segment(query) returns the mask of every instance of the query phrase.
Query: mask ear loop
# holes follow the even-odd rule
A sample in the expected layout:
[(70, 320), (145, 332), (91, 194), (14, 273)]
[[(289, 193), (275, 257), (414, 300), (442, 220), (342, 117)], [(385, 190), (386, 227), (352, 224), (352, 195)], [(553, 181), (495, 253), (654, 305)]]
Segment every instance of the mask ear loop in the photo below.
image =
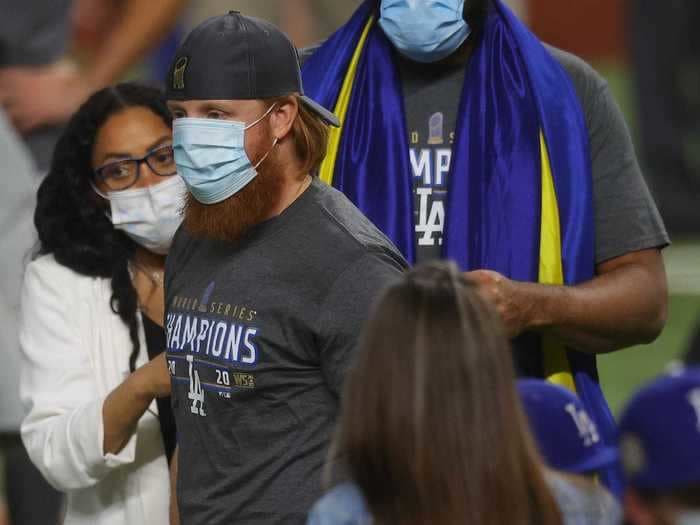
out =
[(253, 127), (259, 123), (269, 115), (277, 105), (278, 104), (273, 104), (260, 118), (250, 124), (246, 126), (245, 126), (244, 130), (247, 130)]
[[(280, 138), (274, 137), (273, 143), (271, 147), (268, 151), (252, 168), (257, 169), (267, 158), (278, 143)], [(265, 118), (276, 108), (277, 104), (273, 104), (260, 118), (255, 121), (244, 128), (244, 130), (247, 130), (258, 124), (260, 122)]]
[(254, 169), (258, 170), (257, 169), (266, 159), (271, 153), (275, 147), (278, 143), (278, 139), (276, 136), (273, 141), (273, 143), (271, 147), (265, 155), (254, 165)]

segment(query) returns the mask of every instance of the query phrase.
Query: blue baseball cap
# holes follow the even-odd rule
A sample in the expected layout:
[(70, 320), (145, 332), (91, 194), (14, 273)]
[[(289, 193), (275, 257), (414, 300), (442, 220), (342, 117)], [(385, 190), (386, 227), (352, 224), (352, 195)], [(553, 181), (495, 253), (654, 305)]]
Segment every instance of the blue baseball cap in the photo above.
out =
[(604, 445), (595, 423), (588, 414), (577, 396), (565, 388), (537, 379), (519, 379), (517, 385), (523, 405), (540, 452), (549, 467), (565, 472), (582, 475), (597, 472), (612, 465), (619, 459), (615, 448)]
[(628, 484), (637, 488), (659, 490), (669, 490), (700, 483), (700, 368), (685, 370), (673, 375), (664, 376), (652, 382), (635, 395), (624, 410), (619, 424), (619, 440), (622, 463)]

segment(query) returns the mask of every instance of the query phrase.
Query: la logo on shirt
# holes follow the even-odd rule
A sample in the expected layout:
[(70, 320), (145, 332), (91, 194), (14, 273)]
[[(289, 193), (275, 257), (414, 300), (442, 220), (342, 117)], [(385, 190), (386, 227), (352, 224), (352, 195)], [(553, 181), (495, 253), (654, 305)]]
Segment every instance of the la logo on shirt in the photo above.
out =
[(410, 132), (409, 155), (412, 175), (414, 180), (414, 216), (415, 232), (418, 246), (429, 247), (442, 246), (445, 220), (445, 208), (449, 173), (452, 155), (452, 145), (454, 141), (454, 132), (445, 134), (445, 120), (443, 112), (436, 112), (430, 117), (426, 127), (427, 133), (422, 133), (417, 130)]

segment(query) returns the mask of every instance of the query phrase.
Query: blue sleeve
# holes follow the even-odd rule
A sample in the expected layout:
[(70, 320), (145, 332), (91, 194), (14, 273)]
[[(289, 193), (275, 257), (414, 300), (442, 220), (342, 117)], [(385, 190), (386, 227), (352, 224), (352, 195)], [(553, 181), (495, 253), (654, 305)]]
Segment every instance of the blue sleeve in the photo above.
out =
[(372, 519), (368, 512), (362, 495), (357, 487), (348, 483), (339, 486), (327, 494), (318, 501), (309, 514), (307, 521), (307, 525), (371, 525)]

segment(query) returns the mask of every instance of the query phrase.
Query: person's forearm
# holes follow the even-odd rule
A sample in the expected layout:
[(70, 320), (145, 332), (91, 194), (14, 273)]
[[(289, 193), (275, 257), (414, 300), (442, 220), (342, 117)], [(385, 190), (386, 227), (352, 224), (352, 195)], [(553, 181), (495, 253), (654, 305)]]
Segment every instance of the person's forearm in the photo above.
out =
[(664, 325), (666, 316), (667, 294), (665, 279), (660, 279), (653, 269), (640, 264), (631, 264), (621, 266), (586, 283), (573, 287), (540, 285), (523, 283), (518, 286), (521, 292), (531, 296), (533, 306), (527, 328), (554, 334), (571, 348), (592, 353), (606, 353), (637, 344), (649, 343), (658, 336)]
[(87, 82), (96, 90), (116, 81), (147, 52), (161, 41), (167, 32), (172, 27), (186, 2), (182, 0), (125, 0), (120, 16), (115, 21), (115, 26), (108, 34), (85, 72)]
[(135, 431), (139, 420), (154, 399), (154, 395), (148, 389), (143, 376), (143, 368), (133, 373), (107, 396), (103, 405), (103, 419), (104, 433), (103, 450), (105, 454), (117, 454), (124, 448)]

